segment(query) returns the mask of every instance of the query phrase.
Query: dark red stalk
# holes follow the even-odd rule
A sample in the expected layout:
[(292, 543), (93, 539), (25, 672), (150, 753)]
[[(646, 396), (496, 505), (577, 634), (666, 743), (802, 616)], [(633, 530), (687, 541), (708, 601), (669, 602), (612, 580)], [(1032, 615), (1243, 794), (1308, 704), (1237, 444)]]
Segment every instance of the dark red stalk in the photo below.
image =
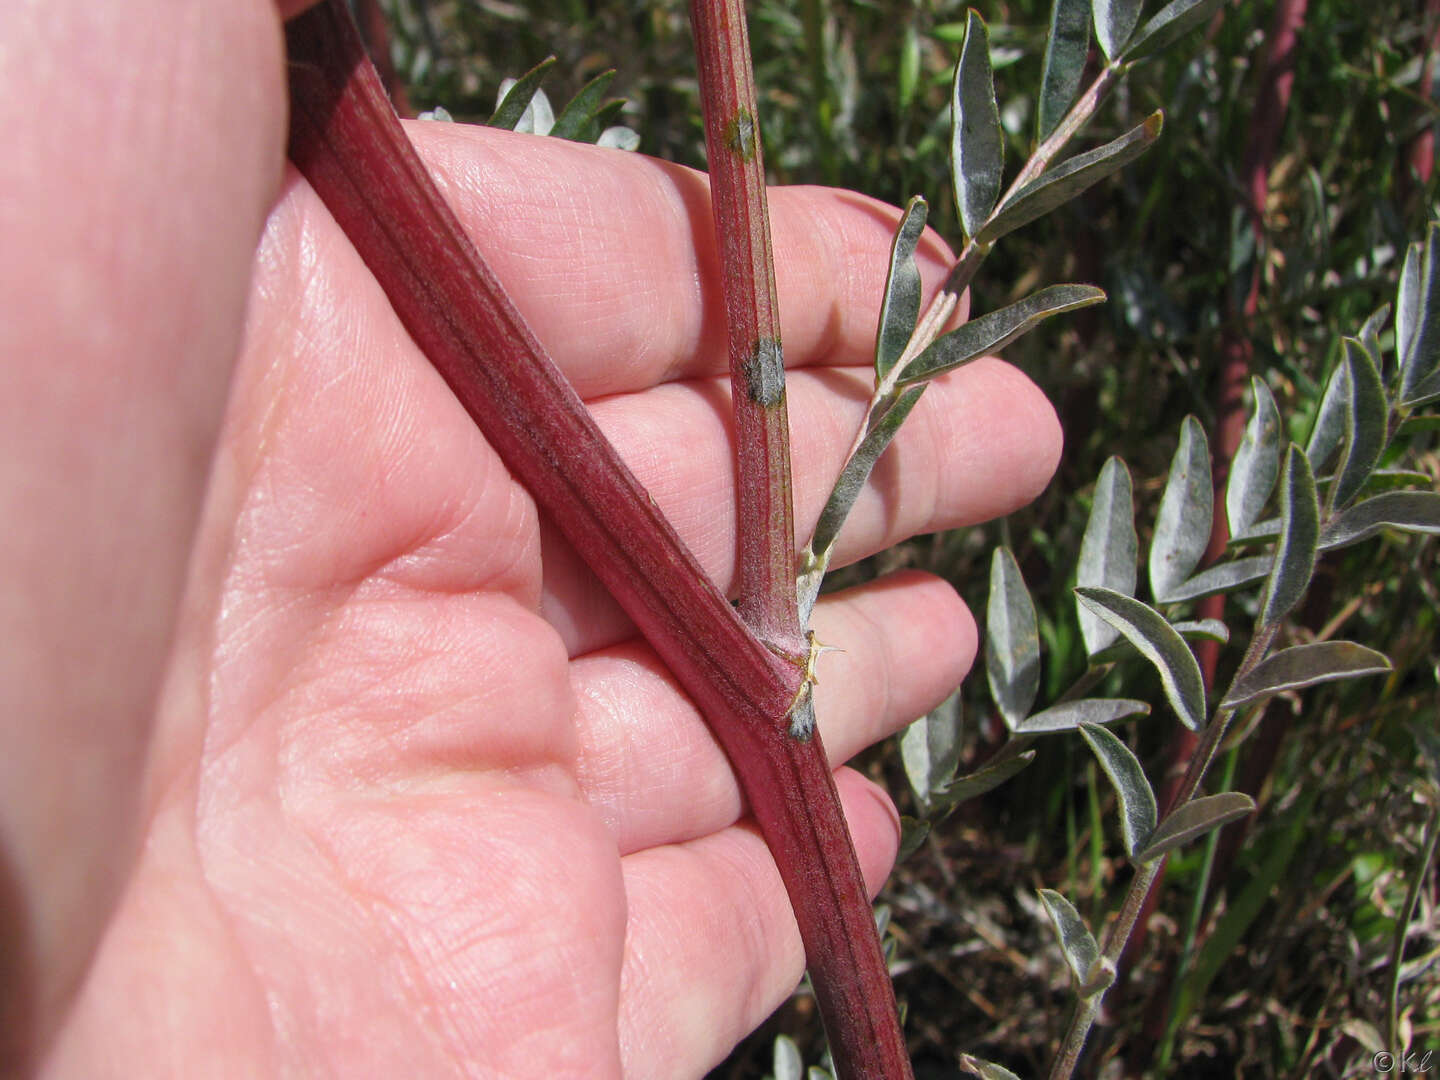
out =
[(890, 981), (880, 953), (865, 889), (819, 738), (792, 739), (787, 721), (803, 672), (760, 642), (721, 595), (599, 431), (580, 399), (545, 354), (433, 184), (398, 123), (342, 0), (327, 0), (287, 24), (292, 113), (289, 154), (373, 272), (402, 322), (510, 469), (604, 582), (703, 712), (730, 760), (787, 888), (806, 947), (813, 983), (843, 1077), (908, 1077)]
[(761, 141), (743, 0), (691, 0), (691, 16), (705, 126), (713, 214), (722, 270), (737, 456), (739, 567), (738, 595), (741, 617), (774, 649), (803, 663), (809, 654), (799, 623), (785, 384)]
[(354, 0), (354, 9), (355, 20), (367, 50), (394, 109), (401, 116), (414, 116), (404, 82), (400, 79), (390, 53), (390, 34), (387, 20), (378, 0)]
[[(1424, 17), (1426, 52), (1418, 92), (1427, 100), (1431, 98), (1437, 66), (1440, 62), (1440, 0), (1426, 0)], [(1434, 172), (1436, 152), (1436, 123), (1431, 123), (1418, 133), (1410, 143), (1407, 154), (1410, 174), (1421, 189), (1428, 186)]]

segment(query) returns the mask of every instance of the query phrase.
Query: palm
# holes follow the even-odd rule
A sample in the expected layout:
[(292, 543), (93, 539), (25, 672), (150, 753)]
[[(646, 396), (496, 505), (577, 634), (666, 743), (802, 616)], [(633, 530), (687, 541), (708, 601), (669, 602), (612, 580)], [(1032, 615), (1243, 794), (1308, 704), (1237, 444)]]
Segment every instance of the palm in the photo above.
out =
[[(131, 1002), (117, 992), (145, 973), (146, 994), (167, 1002), (167, 1024), (126, 1037), (145, 1061), (160, 1047), (182, 1066), (224, 1060), (236, 1075), (698, 1075), (788, 993), (802, 966), (798, 938), (764, 844), (742, 824), (740, 795), (702, 720), (509, 475), (401, 330), (373, 281), (303, 183), (291, 177), (260, 248), (248, 319), (150, 763), (153, 797), (144, 852), (89, 980), (79, 1031), (127, 1026)], [(733, 506), (712, 268), (704, 254), (703, 183), (644, 159), (519, 139), (430, 127), (419, 134), (465, 220), (616, 444), (719, 582), (731, 575)], [(856, 199), (803, 190), (778, 197), (776, 223), (785, 309), (792, 405), (801, 521), (812, 520), (863, 406), (864, 364), (890, 218)], [(1008, 368), (987, 362), (931, 395), (952, 420), (916, 430), (896, 448), (905, 468), (858, 507), (846, 553), (852, 558), (917, 531), (999, 512), (1029, 496), (1052, 463), (1024, 426), (1038, 399)], [(974, 643), (968, 617), (945, 585), (913, 576), (827, 601), (816, 616), (821, 638), (847, 651), (821, 668), (820, 709), (829, 751), (837, 762), (931, 706), (960, 676)], [(857, 775), (840, 778), (866, 876), (878, 886), (894, 852), (892, 813)], [(1022, 395), (1018, 418), (989, 407), (1000, 392)], [(61, 1043), (60, 1060), (86, 1061), (85, 1043)], [(969, 468), (939, 474), (939, 458), (958, 453)]]

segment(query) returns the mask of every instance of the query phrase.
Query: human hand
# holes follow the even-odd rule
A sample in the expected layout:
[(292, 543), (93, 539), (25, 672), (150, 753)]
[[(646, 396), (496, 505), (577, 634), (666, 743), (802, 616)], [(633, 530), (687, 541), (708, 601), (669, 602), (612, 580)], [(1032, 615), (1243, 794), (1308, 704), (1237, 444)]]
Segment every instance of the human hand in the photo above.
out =
[[(286, 175), (252, 262), (241, 213), (219, 242), (187, 208), (213, 205), (219, 183), (258, 220), (278, 163), (280, 70), (216, 55), (214, 109), (252, 99), (220, 145), (203, 115), (189, 133), (211, 175), (134, 179), (157, 218), (187, 226), (131, 242), (175, 247), (142, 284), (154, 294), (116, 306), (111, 346), (78, 355), (142, 372), (116, 404), (180, 433), (117, 462), (113, 446), (72, 425), (63, 436), (121, 478), (97, 498), (110, 529), (132, 540), (96, 572), (161, 584), (135, 596), (149, 628), (109, 673), (108, 692), (137, 704), (131, 726), (87, 733), (118, 746), (101, 792), (72, 793), (78, 819), (135, 845), (107, 864), (122, 890), (86, 908), (101, 944), (73, 1001), (44, 973), (85, 970), (86, 935), (28, 934), (38, 1027), (55, 1032), (50, 1065), (58, 1073), (698, 1076), (793, 988), (804, 959), (779, 879), (704, 722), (565, 544), (551, 533), (396, 322), (381, 293), (302, 180)], [(625, 459), (722, 587), (734, 568), (734, 516), (720, 309), (703, 179), (638, 156), (449, 125), (413, 125), (411, 132), (479, 246)], [(800, 525), (812, 523), (864, 407), (870, 344), (894, 212), (846, 193), (791, 188), (772, 193)], [(851, 517), (838, 559), (854, 559), (912, 534), (1003, 513), (1033, 495), (1052, 469), (1059, 439), (1049, 408), (1026, 379), (999, 362), (979, 362), (934, 386)], [(845, 650), (822, 661), (816, 701), (826, 747), (837, 763), (929, 708), (956, 683), (974, 654), (974, 626), (948, 585), (913, 573), (824, 600), (815, 614), (818, 637)], [(877, 888), (895, 852), (894, 808), (870, 782), (844, 770), (837, 778), (866, 877)], [(193, 507), (203, 485), (159, 450), (209, 448), (208, 413), (239, 350), (194, 542), (153, 506)], [(65, 591), (46, 597), (58, 642), (133, 630), (136, 608), (100, 609)], [(70, 562), (87, 569), (108, 550), (92, 532), (39, 525), (26, 550), (74, 547)], [(4, 811), (68, 750), (39, 731)], [(65, 889), (44, 859), (19, 859), (18, 885), (33, 907)], [(215, 303), (248, 294), (248, 322), (197, 336), (183, 333)], [(103, 171), (75, 177), (76, 197), (117, 228), (121, 206), (107, 206)], [(40, 683), (33, 701), (68, 716), (72, 686)], [(265, 57), (265, 17), (238, 20)], [(932, 281), (944, 255), (934, 242), (920, 252)], [(74, 399), (41, 392), (63, 424)], [(141, 792), (132, 810), (119, 790), (128, 775)], [(68, 522), (98, 511), (63, 503)]]

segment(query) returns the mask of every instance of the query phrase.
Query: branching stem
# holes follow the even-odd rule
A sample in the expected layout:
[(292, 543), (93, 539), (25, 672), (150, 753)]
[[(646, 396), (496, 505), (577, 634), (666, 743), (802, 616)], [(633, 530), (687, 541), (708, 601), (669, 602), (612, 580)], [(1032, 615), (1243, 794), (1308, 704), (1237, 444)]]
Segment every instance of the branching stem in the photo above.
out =
[[(286, 25), (291, 91), (290, 156), (375, 276), (403, 325), (504, 461), (619, 602), (705, 716), (730, 761), (791, 898), (835, 1060), (843, 1076), (907, 1080), (911, 1075), (891, 985), (832, 774), (818, 735), (796, 738), (789, 721), (809, 656), (783, 657), (753, 631), (720, 593), (601, 433), (576, 393), (545, 353), (426, 172), (392, 110), (347, 11), (346, 0), (325, 0)], [(788, 559), (790, 606), (794, 607), (793, 564)]]
[[(1144, 907), (1148, 894), (1160, 878), (1169, 857), (1168, 853), (1138, 867), (1118, 916), (1106, 933), (1102, 954), (1111, 964), (1117, 965)], [(1219, 706), (1207, 724), (1171, 805), (1163, 811), (1167, 815), (1194, 797), (1222, 741), (1234, 712), (1233, 707)], [(1073, 1073), (1104, 996), (1103, 992), (1078, 1002), (1050, 1075), (1050, 1080), (1066, 1080)], [(1276, 623), (1261, 625), (1252, 639), (1234, 677), (1233, 685), (1251, 671), (1265, 657), (1278, 631)]]

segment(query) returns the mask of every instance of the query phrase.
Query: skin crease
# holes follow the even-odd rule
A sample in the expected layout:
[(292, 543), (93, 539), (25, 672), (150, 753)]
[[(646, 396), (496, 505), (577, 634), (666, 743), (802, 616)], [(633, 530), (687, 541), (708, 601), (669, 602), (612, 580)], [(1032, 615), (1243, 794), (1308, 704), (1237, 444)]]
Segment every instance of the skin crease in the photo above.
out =
[[(10, 144), (0, 161), (0, 521), (0, 935), (1, 1072), (75, 1076), (700, 1076), (791, 991), (803, 964), (793, 920), (766, 848), (748, 826), (732, 775), (697, 713), (577, 559), (549, 530), (396, 323), (379, 290), (308, 188), (284, 164), (285, 93), (279, 12), (260, 0), (26, 3), (0, 29), (0, 113)], [(410, 128), (462, 219), (622, 454), (722, 586), (734, 572), (733, 493), (715, 267), (704, 178), (639, 156), (456, 126)], [(772, 211), (792, 415), (798, 527), (811, 525), (864, 407), (869, 349), (896, 211), (846, 193), (796, 187), (773, 192)], [(939, 382), (917, 409), (848, 524), (838, 557), (850, 561), (913, 534), (1006, 513), (1044, 486), (1060, 452), (1054, 413), (1022, 374), (985, 360)], [(911, 573), (825, 600), (816, 633), (843, 650), (821, 661), (818, 703), (826, 746), (837, 763), (928, 709), (954, 686), (974, 656), (974, 623), (947, 584)], [(878, 889), (896, 850), (895, 809), (870, 782), (843, 768), (837, 778), (867, 880)], [(933, 285), (947, 254), (932, 236), (921, 247), (922, 272)], [(86, 103), (58, 117), (42, 103), (73, 101), (77, 72), (82, 59)]]

